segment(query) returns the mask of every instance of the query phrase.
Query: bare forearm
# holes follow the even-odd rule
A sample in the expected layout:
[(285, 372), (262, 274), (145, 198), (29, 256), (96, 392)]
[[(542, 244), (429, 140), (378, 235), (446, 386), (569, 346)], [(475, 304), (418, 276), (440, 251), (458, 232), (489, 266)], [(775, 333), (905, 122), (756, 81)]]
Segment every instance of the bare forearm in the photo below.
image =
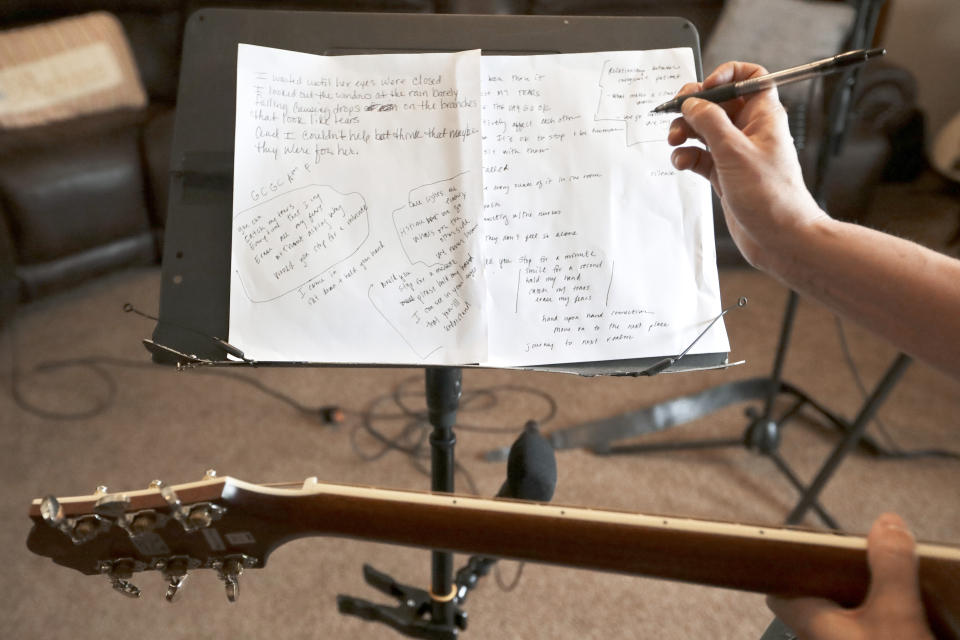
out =
[(823, 218), (791, 236), (769, 264), (769, 271), (788, 286), (819, 301), (841, 315), (850, 318), (887, 339), (897, 348), (960, 379), (960, 262), (909, 241), (856, 225)]
[[(677, 169), (693, 171), (709, 180), (722, 202), (729, 232), (747, 260), (801, 293), (818, 300), (834, 310), (881, 335), (903, 351), (960, 378), (960, 262), (907, 241), (862, 227), (831, 220), (817, 205), (805, 187), (789, 131), (786, 114), (774, 91), (766, 91), (720, 106), (696, 98), (683, 102), (683, 117), (672, 122), (667, 141), (678, 147), (671, 157)], [(755, 77), (766, 72), (761, 66), (732, 61), (720, 66), (703, 82), (704, 87)], [(699, 137), (709, 149), (678, 146)], [(682, 88), (681, 95), (702, 88), (694, 82)]]

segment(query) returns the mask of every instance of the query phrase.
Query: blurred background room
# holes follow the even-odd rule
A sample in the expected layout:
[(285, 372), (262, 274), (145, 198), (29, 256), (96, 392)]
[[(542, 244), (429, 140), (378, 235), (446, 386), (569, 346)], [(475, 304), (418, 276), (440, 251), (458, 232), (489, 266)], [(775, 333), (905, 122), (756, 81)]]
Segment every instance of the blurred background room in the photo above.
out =
[[(127, 600), (112, 591), (106, 577), (86, 577), (27, 551), (28, 509), (33, 498), (90, 494), (99, 484), (118, 491), (146, 488), (155, 477), (174, 484), (199, 480), (207, 468), (253, 482), (325, 481), (417, 490), (429, 488), (423, 374), (416, 368), (277, 368), (181, 371), (153, 363), (141, 341), (154, 331), (158, 309), (184, 29), (193, 13), (216, 7), (268, 10), (587, 16), (681, 16), (700, 33), (705, 72), (729, 58), (757, 61), (775, 70), (843, 51), (865, 6), (876, 14), (870, 44), (887, 48), (887, 56), (862, 67), (840, 132), (829, 126), (837, 83), (815, 81), (783, 94), (809, 186), (819, 185), (829, 214), (899, 235), (960, 259), (960, 4), (954, 0), (225, 0), (5, 0), (0, 16), (0, 388), (0, 540), (6, 561), (0, 609), (7, 638), (347, 638), (394, 633), (336, 611), (338, 592), (378, 598), (363, 582), (361, 567), (367, 562), (408, 583), (429, 584), (428, 552), (359, 541), (312, 538), (283, 545), (263, 570), (246, 572), (240, 602), (229, 604), (214, 574), (194, 576), (181, 601), (167, 605), (160, 576), (140, 576), (143, 599)], [(738, 253), (716, 207), (715, 225), (724, 308), (746, 295), (750, 303), (727, 318), (732, 360), (746, 363), (730, 369), (631, 379), (498, 369), (466, 369), (457, 436), (457, 492), (493, 496), (503, 482), (505, 465), (484, 454), (509, 446), (528, 420), (537, 420), (546, 435), (729, 383), (770, 374), (789, 292), (780, 283), (748, 266)], [(772, 618), (761, 595), (560, 567), (503, 562), (468, 601), (471, 638), (759, 638)], [(863, 533), (884, 510), (901, 513), (920, 538), (960, 544), (960, 382), (918, 361), (908, 367), (867, 427), (866, 440), (843, 460), (818, 499), (844, 531)], [(558, 449), (556, 503), (774, 525), (784, 523), (800, 494), (770, 456), (747, 444), (725, 448), (605, 456), (586, 448)], [(846, 421), (852, 420), (898, 353), (881, 339), (801, 298), (782, 377)], [(821, 412), (807, 406), (781, 432), (775, 451), (808, 484), (842, 437)], [(759, 405), (733, 403), (694, 421), (635, 439), (646, 444), (742, 436)], [(810, 511), (799, 524), (823, 529), (824, 521)], [(828, 164), (820, 161), (823, 146), (841, 139)], [(924, 309), (898, 309), (921, 323)], [(342, 420), (330, 420), (329, 406), (342, 408)]]

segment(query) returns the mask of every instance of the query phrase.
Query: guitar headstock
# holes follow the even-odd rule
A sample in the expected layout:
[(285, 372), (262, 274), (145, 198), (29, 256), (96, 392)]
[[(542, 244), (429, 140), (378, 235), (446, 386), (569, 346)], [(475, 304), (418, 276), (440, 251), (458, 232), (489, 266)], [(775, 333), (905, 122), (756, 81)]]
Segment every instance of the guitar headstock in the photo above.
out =
[(245, 569), (262, 567), (271, 551), (290, 535), (276, 532), (276, 523), (270, 523), (232, 504), (228, 494), (232, 479), (219, 477), (210, 469), (200, 482), (171, 486), (155, 480), (146, 490), (114, 493), (100, 486), (93, 495), (65, 498), (47, 497), (33, 501), (29, 512), (34, 524), (26, 544), (33, 553), (51, 558), (54, 562), (89, 575), (101, 574), (107, 577), (115, 590), (129, 597), (139, 597), (141, 592), (131, 581), (134, 573), (156, 571), (166, 580), (166, 599), (171, 602), (179, 595), (190, 570), (205, 568), (214, 570), (225, 586), (228, 599), (235, 602), (239, 592), (239, 577)]

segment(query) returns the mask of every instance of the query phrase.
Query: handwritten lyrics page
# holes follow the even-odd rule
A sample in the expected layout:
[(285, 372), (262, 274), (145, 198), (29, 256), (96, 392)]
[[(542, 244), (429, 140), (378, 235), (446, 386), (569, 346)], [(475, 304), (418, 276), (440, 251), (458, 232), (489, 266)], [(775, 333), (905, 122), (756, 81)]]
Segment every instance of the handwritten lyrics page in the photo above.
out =
[[(484, 57), (482, 91), (484, 272), (488, 286), (490, 364), (510, 366), (671, 355), (680, 353), (720, 310), (709, 184), (697, 176), (673, 170), (666, 136), (672, 115), (650, 115), (651, 108), (674, 95), (685, 82), (695, 80), (694, 60), (690, 49), (532, 56)], [(691, 352), (725, 352), (730, 350), (724, 328), (719, 321)]]
[(478, 228), (482, 202), (479, 52), (327, 57), (240, 44), (238, 52), (230, 326), (230, 341), (257, 360), (320, 362), (429, 363), (473, 363), (485, 361), (487, 340), (482, 307), (485, 298)]

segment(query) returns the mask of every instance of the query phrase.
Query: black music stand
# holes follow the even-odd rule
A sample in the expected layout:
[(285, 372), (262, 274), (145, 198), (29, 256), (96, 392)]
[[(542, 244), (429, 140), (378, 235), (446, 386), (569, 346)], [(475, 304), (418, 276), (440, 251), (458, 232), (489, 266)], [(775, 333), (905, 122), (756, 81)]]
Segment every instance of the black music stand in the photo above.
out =
[[(563, 53), (688, 47), (693, 49), (698, 77), (702, 77), (698, 34), (688, 21), (678, 18), (422, 15), (211, 9), (194, 13), (186, 27), (172, 155), (170, 198), (163, 262), (159, 321), (151, 339), (145, 341), (156, 362), (190, 366), (332, 366), (306, 362), (245, 362), (227, 358), (239, 354), (227, 341), (230, 284), (232, 199), (237, 44), (243, 43), (329, 55), (482, 49), (491, 54)], [(378, 620), (414, 637), (453, 638), (467, 621), (452, 594), (452, 554), (438, 551), (432, 554), (433, 579), (430, 592), (398, 584), (377, 572), (367, 574), (368, 583), (401, 599), (413, 595), (427, 605), (409, 613), (379, 606)], [(461, 370), (456, 367), (426, 367), (427, 402), (431, 425), (432, 490), (447, 492), (454, 490), (454, 427), (460, 394)], [(532, 369), (591, 375), (641, 375), (645, 372), (678, 371), (727, 366), (727, 353), (688, 354), (683, 360), (652, 358), (554, 365)]]
[[(797, 292), (790, 290), (788, 297), (772, 371), (769, 377), (753, 378), (711, 388), (699, 393), (670, 400), (642, 410), (554, 432), (549, 437), (557, 449), (586, 447), (602, 455), (631, 454), (744, 446), (770, 458), (801, 495), (799, 500), (786, 519), (786, 524), (797, 524), (811, 508), (828, 527), (839, 529), (837, 523), (818, 502), (819, 495), (846, 456), (858, 445), (871, 453), (878, 453), (878, 448), (864, 433), (870, 421), (911, 362), (908, 356), (899, 354), (869, 395), (853, 421), (845, 420), (782, 378), (783, 368), (792, 332), (798, 301)], [(782, 429), (805, 405), (813, 408), (843, 435), (810, 484), (805, 485), (777, 451)], [(648, 444), (616, 445), (617, 441), (664, 429), (700, 418), (729, 405), (750, 400), (763, 400), (763, 410), (748, 409), (749, 423), (741, 437)], [(850, 107), (859, 69), (854, 69), (843, 74), (834, 88), (828, 109), (826, 137), (818, 150), (814, 184), (811, 190), (820, 205), (824, 206), (825, 182), (831, 160), (840, 150), (851, 115)], [(867, 48), (872, 41), (883, 0), (856, 0), (856, 21), (848, 44), (850, 49)], [(780, 395), (792, 396), (794, 402), (779, 416), (775, 415), (775, 402)], [(803, 137), (794, 132), (798, 147), (805, 143)]]

